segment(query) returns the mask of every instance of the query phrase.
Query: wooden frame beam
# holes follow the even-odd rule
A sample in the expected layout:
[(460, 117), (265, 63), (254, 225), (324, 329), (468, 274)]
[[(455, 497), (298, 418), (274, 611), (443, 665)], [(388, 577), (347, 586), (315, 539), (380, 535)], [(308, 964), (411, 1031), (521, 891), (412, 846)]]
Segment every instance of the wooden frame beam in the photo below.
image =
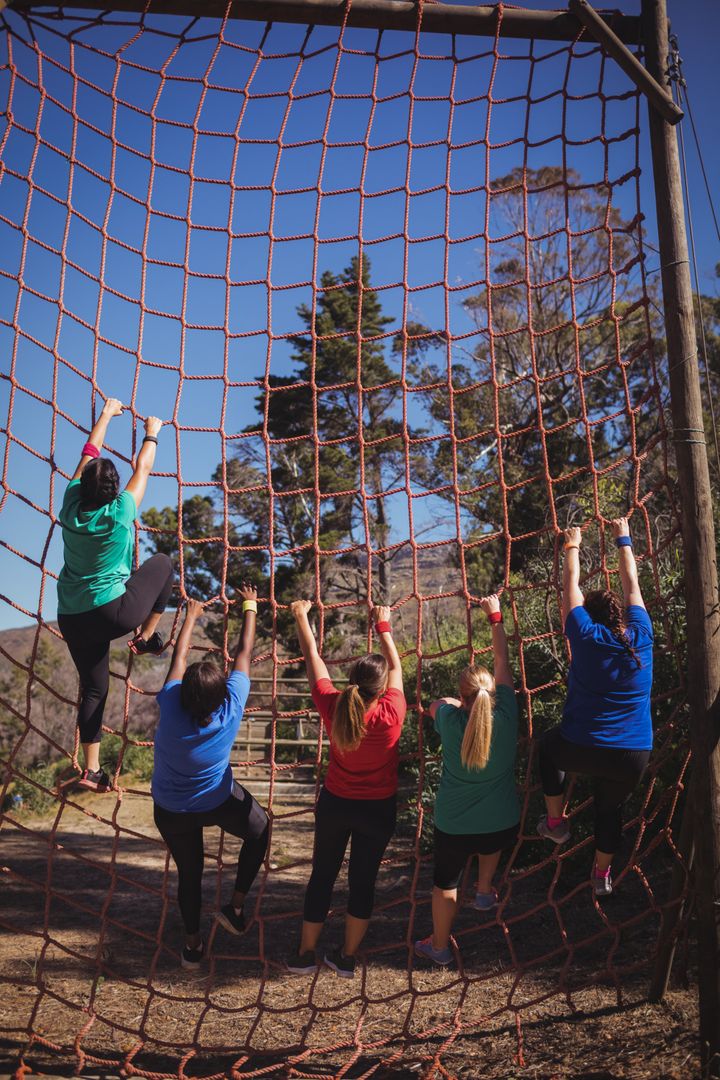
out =
[(595, 40), (602, 44), (605, 50), (616, 62), (667, 121), (673, 125), (683, 118), (684, 112), (673, 100), (671, 96), (630, 51), (608, 24), (594, 9), (587, 0), (569, 0), (569, 9), (584, 26)]
[[(112, 4), (103, 5), (102, 0), (74, 0), (70, 3), (48, 3), (41, 0), (12, 0), (12, 8), (18, 12), (54, 16), (64, 8), (140, 12), (147, 10), (147, 14), (224, 18), (228, 6), (224, 0), (154, 0), (148, 5), (142, 0), (113, 0)], [(341, 25), (345, 11), (345, 0), (234, 0), (230, 8), (230, 17), (235, 19), (327, 25)], [(505, 38), (531, 38), (554, 41), (574, 41), (580, 30), (577, 18), (566, 10), (546, 11), (507, 7), (503, 12), (501, 36)], [(426, 32), (486, 36), (495, 36), (499, 10), (493, 5), (469, 6), (439, 2), (425, 4), (421, 25)], [(348, 26), (393, 30), (415, 31), (417, 27), (417, 4), (411, 0), (352, 0), (348, 20)], [(639, 17), (610, 12), (604, 18), (619, 41), (633, 46), (640, 43), (640, 21)]]

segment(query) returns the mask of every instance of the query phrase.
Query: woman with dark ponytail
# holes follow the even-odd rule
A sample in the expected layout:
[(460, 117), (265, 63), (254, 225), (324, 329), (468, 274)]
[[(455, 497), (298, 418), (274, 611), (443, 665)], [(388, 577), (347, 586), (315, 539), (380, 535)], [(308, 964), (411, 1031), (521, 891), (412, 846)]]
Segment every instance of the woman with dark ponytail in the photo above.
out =
[(145, 422), (145, 435), (132, 477), (124, 491), (120, 491), (120, 477), (111, 459), (100, 456), (110, 419), (121, 414), (123, 407), (118, 399), (109, 398), (82, 451), (81, 458), (65, 493), (59, 516), (64, 546), (64, 564), (58, 579), (58, 624), (79, 674), (81, 698), (77, 722), (84, 756), (84, 767), (75, 785), (96, 792), (107, 792), (112, 785), (99, 757), (103, 714), (109, 688), (109, 648), (112, 640), (140, 628), (128, 644), (133, 652), (159, 654), (165, 646), (156, 629), (171, 593), (173, 582), (172, 561), (164, 554), (155, 554), (133, 573), (134, 524), (154, 461), (161, 421), (152, 415)]
[(482, 666), (470, 665), (461, 674), (459, 688), (460, 698), (444, 698), (432, 703), (429, 710), (442, 743), (442, 774), (435, 802), (434, 826), (434, 862), (432, 904), (433, 934), (414, 943), (416, 954), (441, 966), (451, 963), (450, 935), (457, 908), (457, 890), (469, 857), (478, 855), (478, 874), (474, 906), (479, 911), (492, 912), (499, 902), (492, 881), (503, 850), (515, 846), (521, 813), (514, 776), (519, 718), (499, 598), (494, 594), (479, 601), (491, 625), (494, 675)]
[(619, 555), (619, 573), (623, 594), (623, 602), (611, 591), (593, 591), (584, 596), (579, 586), (581, 530), (573, 527), (565, 531), (562, 614), (571, 652), (568, 691), (561, 724), (547, 732), (540, 741), (539, 765), (547, 812), (538, 823), (538, 834), (559, 845), (568, 841), (571, 829), (564, 811), (564, 784), (567, 771), (594, 777), (595, 858), (591, 881), (595, 896), (606, 896), (612, 892), (611, 862), (621, 843), (623, 805), (640, 781), (649, 761), (653, 740), (650, 704), (653, 663), (653, 628), (641, 594), (627, 519), (621, 518), (611, 522)]
[(308, 619), (311, 601), (300, 600), (291, 604), (312, 696), (330, 740), (329, 766), (317, 804), (313, 866), (305, 897), (303, 926), (299, 948), (287, 961), (287, 969), (297, 974), (313, 974), (317, 967), (315, 951), (331, 901), (333, 888), (349, 841), (351, 845), (348, 871), (349, 893), (343, 946), (325, 953), (324, 963), (343, 978), (354, 977), (356, 953), (364, 937), (373, 909), (375, 883), (380, 863), (395, 827), (398, 774), (398, 744), (406, 710), (400, 659), (392, 637), (389, 607), (375, 607), (373, 615), (382, 653), (365, 655), (356, 661), (348, 673), (349, 683), (340, 693), (331, 682)]

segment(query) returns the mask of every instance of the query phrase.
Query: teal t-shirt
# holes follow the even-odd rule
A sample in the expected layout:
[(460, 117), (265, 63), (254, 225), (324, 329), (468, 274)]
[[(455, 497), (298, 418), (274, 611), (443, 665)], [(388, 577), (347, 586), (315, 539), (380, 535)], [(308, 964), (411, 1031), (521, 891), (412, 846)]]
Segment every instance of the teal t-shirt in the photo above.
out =
[(58, 578), (58, 614), (78, 614), (98, 607), (124, 594), (126, 582), (132, 571), (134, 531), (133, 526), (138, 513), (133, 495), (125, 491), (103, 507), (93, 510), (83, 510), (80, 506), (80, 479), (68, 483), (59, 517), (64, 542), (64, 565)]
[(518, 709), (514, 690), (507, 685), (497, 685), (490, 755), (484, 770), (469, 770), (461, 763), (461, 748), (468, 716), (466, 709), (448, 704), (439, 706), (435, 715), (435, 728), (442, 740), (442, 773), (435, 806), (435, 826), (442, 831), (454, 835), (491, 833), (509, 828), (517, 824), (520, 818), (520, 808), (515, 780), (515, 768), (518, 728)]

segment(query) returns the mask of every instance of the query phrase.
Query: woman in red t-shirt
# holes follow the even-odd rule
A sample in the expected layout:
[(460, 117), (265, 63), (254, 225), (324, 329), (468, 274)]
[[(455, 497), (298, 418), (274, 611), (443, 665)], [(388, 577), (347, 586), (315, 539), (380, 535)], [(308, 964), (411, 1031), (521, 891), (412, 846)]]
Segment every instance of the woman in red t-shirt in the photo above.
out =
[(342, 977), (353, 978), (356, 953), (366, 933), (373, 907), (375, 883), (380, 863), (395, 827), (398, 774), (398, 744), (406, 710), (400, 659), (392, 638), (388, 607), (375, 607), (373, 615), (382, 653), (361, 656), (350, 669), (348, 686), (340, 693), (332, 684), (308, 620), (311, 601), (300, 600), (291, 604), (313, 700), (330, 739), (329, 766), (317, 804), (312, 874), (306, 892), (300, 946), (287, 962), (288, 971), (310, 975), (318, 968), (315, 951), (331, 901), (333, 888), (344, 858), (347, 844), (351, 841), (348, 875), (349, 890), (344, 945), (324, 955), (324, 963)]

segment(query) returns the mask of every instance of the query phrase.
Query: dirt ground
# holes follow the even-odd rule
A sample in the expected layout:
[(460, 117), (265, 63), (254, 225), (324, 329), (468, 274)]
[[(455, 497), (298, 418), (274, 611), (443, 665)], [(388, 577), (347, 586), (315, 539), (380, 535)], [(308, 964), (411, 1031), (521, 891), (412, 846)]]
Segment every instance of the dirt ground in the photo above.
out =
[[(663, 897), (668, 870), (657, 847), (641, 863), (642, 872), (623, 875), (614, 896), (597, 905), (576, 865), (559, 862), (535, 839), (537, 864), (528, 872), (510, 876), (500, 892), (505, 901), (497, 917), (474, 913), (467, 894), (456, 924), (457, 960), (449, 969), (434, 969), (412, 956), (412, 940), (430, 932), (430, 864), (415, 859), (412, 837), (399, 831), (378, 879), (377, 907), (356, 979), (341, 980), (324, 968), (312, 979), (285, 974), (282, 960), (296, 943), (312, 843), (312, 809), (307, 803), (275, 805), (270, 868), (262, 875), (245, 910), (256, 914), (244, 937), (234, 938), (212, 925), (212, 913), (231, 888), (237, 845), (231, 838), (219, 851), (219, 832), (207, 831), (204, 902), (209, 958), (199, 975), (185, 975), (177, 964), (181, 929), (174, 898), (174, 869), (166, 880), (166, 852), (154, 828), (146, 784), (121, 794), (70, 796), (46, 817), (6, 816), (0, 836), (1, 902), (0, 973), (2, 1003), (0, 1071), (11, 1074), (23, 1060), (30, 1074), (116, 1076), (120, 1073), (169, 1074), (193, 1077), (233, 1076), (370, 1077), (530, 1078), (534, 1080), (693, 1077), (699, 1075), (695, 989), (674, 988), (660, 1006), (646, 1003), (648, 975), (660, 914), (652, 896)], [(345, 896), (342, 874), (321, 947), (339, 942)]]

